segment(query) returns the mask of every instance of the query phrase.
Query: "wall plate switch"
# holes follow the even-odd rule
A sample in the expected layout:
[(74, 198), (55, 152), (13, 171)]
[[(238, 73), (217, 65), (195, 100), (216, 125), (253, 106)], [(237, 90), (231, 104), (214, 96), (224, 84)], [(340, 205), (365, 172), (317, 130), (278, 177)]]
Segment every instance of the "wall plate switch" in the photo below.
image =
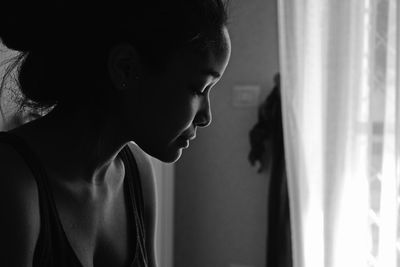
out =
[(236, 107), (255, 107), (259, 105), (259, 103), (260, 93), (261, 89), (259, 85), (238, 85), (233, 87), (233, 106)]

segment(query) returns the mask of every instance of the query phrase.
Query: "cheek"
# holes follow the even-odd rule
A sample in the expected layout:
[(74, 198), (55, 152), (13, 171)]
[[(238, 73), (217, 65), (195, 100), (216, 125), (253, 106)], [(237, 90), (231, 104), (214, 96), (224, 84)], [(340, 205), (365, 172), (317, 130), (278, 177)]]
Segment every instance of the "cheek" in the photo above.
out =
[(158, 132), (162, 131), (167, 132), (171, 135), (178, 134), (187, 129), (192, 123), (197, 111), (199, 105), (197, 97), (193, 95), (191, 91), (185, 87), (184, 83), (174, 82), (172, 85), (171, 80), (159, 79), (154, 82), (148, 82), (146, 90), (141, 97), (139, 105), (142, 107), (141, 116), (144, 120), (147, 120), (146, 124), (152, 124), (151, 128), (158, 128)]
[(163, 111), (162, 119), (166, 127), (170, 127), (171, 130), (180, 133), (190, 127), (193, 122), (196, 112), (198, 108), (198, 104), (195, 98), (191, 96), (187, 97), (183, 97), (172, 99), (166, 103), (164, 113)]

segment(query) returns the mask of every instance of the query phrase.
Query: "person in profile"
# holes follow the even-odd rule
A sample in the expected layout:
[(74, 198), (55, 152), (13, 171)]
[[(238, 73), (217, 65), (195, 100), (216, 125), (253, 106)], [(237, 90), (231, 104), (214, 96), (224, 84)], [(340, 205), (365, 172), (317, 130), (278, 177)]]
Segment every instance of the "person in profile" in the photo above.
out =
[(153, 267), (157, 265), (154, 253), (155, 193), (153, 173), (148, 155), (168, 163), (176, 162), (194, 138), (199, 127), (207, 127), (211, 122), (210, 90), (221, 78), (229, 61), (231, 48), (227, 24), (226, 4), (219, 0), (169, 0), (139, 1), (135, 0), (71, 1), (34, 1), (2, 3), (0, 37), (6, 47), (21, 52), (10, 66), (3, 80), (10, 79), (11, 69), (17, 70), (17, 83), (22, 95), (21, 108), (40, 110), (43, 116), (15, 128), (0, 133), (0, 208), (2, 215), (0, 222), (0, 265), (11, 267), (95, 267), (110, 266)]

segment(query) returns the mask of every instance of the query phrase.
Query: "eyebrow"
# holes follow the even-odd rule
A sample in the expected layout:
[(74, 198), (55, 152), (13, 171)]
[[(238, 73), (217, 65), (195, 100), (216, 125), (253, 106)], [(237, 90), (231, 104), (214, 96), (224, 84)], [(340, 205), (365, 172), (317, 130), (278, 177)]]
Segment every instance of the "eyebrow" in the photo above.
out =
[(206, 75), (210, 75), (214, 77), (215, 78), (220, 78), (221, 76), (221, 74), (216, 71), (215, 71), (211, 69), (206, 69), (202, 71), (202, 74)]

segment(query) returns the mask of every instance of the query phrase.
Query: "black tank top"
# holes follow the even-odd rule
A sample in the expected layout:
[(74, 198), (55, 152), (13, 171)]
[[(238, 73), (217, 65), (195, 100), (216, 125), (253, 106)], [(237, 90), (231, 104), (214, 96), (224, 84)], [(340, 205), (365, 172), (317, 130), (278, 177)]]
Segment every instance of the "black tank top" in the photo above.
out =
[[(34, 152), (22, 138), (8, 132), (0, 132), (0, 142), (5, 143), (10, 145), (20, 154), (31, 171), (37, 183), (38, 188), (40, 217), (40, 233), (36, 244), (32, 267), (84, 267), (79, 260), (72, 248), (63, 229), (56, 207), (52, 193), (50, 189), (48, 179), (43, 166)], [(132, 233), (132, 240), (136, 240), (134, 257), (129, 267), (148, 267), (147, 254), (145, 248), (145, 232), (143, 216), (144, 212), (143, 198), (139, 174), (135, 159), (129, 147), (125, 146), (121, 151), (119, 155), (123, 161), (126, 169), (124, 180), (124, 191), (126, 196), (129, 221), (135, 223)], [(135, 171), (137, 175), (131, 175)], [(132, 179), (132, 177), (138, 177), (138, 179)]]

